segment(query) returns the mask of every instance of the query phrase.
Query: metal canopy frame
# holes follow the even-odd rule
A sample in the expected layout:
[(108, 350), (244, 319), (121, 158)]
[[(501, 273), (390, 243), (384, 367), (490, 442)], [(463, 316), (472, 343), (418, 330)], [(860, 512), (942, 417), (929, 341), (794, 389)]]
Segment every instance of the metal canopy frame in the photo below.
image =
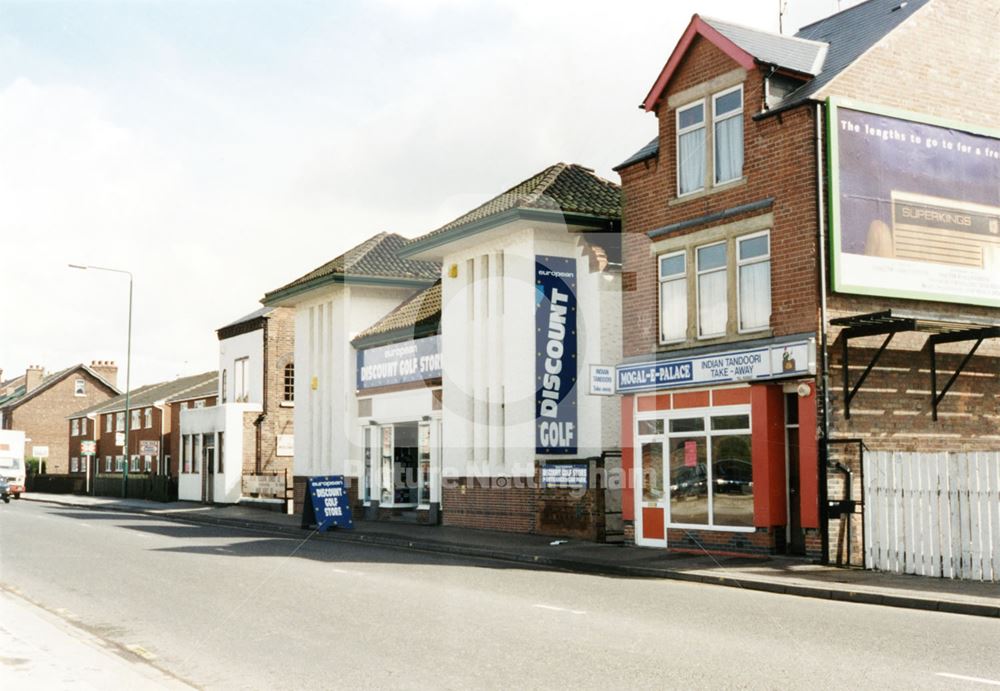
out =
[[(938, 407), (985, 338), (1000, 338), (1000, 323), (987, 323), (952, 319), (937, 315), (902, 313), (887, 310), (831, 319), (830, 325), (842, 327), (842, 371), (845, 419), (850, 419), (850, 404), (897, 332), (918, 332), (929, 333), (932, 419), (938, 420)], [(850, 384), (849, 367), (849, 342), (853, 339), (881, 335), (886, 337), (854, 385)], [(937, 388), (938, 374), (936, 349), (939, 344), (974, 342), (972, 347), (952, 374), (939, 393)]]

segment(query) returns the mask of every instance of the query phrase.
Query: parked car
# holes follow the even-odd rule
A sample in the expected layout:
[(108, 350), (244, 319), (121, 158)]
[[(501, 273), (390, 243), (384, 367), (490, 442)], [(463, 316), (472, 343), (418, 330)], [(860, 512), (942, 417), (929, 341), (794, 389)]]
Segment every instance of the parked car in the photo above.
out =
[(10, 483), (4, 478), (0, 478), (0, 499), (5, 503), (9, 503), (12, 494), (11, 487)]

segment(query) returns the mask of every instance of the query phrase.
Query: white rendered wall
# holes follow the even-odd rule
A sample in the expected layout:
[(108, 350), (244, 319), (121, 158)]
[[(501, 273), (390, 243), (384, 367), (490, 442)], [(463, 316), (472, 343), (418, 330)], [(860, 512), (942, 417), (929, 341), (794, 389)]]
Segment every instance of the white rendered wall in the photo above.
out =
[[(535, 451), (535, 256), (542, 255), (576, 258), (577, 276), (577, 410), (578, 452), (573, 458), (596, 456), (606, 449), (618, 448), (618, 412), (614, 397), (589, 396), (589, 364), (615, 364), (621, 353), (620, 276), (616, 273), (591, 272), (584, 238), (559, 226), (522, 227), (513, 226), (484, 234), (481, 241), (446, 254), (443, 259), (444, 277), (442, 285), (443, 439), (443, 476), (533, 476), (537, 455)], [(503, 278), (493, 283), (502, 287), (502, 314), (495, 308), (498, 304), (484, 280), (484, 266), (495, 267), (502, 252)], [(448, 276), (450, 266), (457, 266), (457, 277)], [(486, 424), (486, 420), (503, 422), (503, 426)], [(473, 278), (470, 283), (470, 260)]]
[(245, 402), (256, 403), (262, 403), (263, 399), (264, 356), (263, 329), (258, 329), (251, 332), (220, 340), (219, 379), (220, 395), (223, 380), (222, 373), (223, 369), (227, 372), (225, 379), (227, 390), (224, 396), (220, 397), (218, 401), (235, 402), (234, 392), (236, 383), (235, 370), (235, 360), (245, 357), (249, 358), (248, 370), (249, 390), (249, 399)]
[(335, 285), (316, 291), (315, 295), (295, 305), (295, 442), (294, 475), (301, 476), (346, 474), (361, 457), (361, 435), (357, 420), (355, 385), (356, 353), (350, 342), (354, 336), (378, 320), (415, 292), (417, 288), (389, 288), (354, 285)]
[[(215, 473), (213, 490), (216, 503), (237, 503), (241, 497), (243, 456), (243, 421), (245, 412), (262, 412), (262, 407), (258, 404), (229, 403), (210, 407), (182, 409), (180, 417), (181, 445), (185, 435), (195, 435), (224, 433), (223, 473)], [(193, 473), (180, 472), (178, 489), (179, 499), (183, 501), (200, 501), (202, 483), (200, 453), (192, 466), (199, 472)], [(181, 470), (183, 470), (183, 448), (178, 455)], [(218, 460), (219, 448), (216, 444), (216, 464)]]

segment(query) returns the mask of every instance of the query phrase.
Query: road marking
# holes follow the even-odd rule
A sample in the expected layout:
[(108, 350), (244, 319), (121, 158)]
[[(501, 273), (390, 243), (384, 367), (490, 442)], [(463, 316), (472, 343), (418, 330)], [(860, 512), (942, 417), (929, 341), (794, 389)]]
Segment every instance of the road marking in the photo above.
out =
[(560, 607), (542, 604), (535, 604), (533, 607), (553, 611), (567, 612), (576, 615), (584, 615), (587, 613), (585, 611), (569, 609)]
[(936, 676), (982, 684), (994, 686), (1000, 686), (1000, 681), (989, 679), (942, 672), (937, 672)]
[(147, 661), (151, 661), (156, 659), (156, 655), (147, 650), (139, 644), (127, 644), (123, 647), (130, 652), (142, 658)]
[(235, 554), (234, 550), (223, 547), (216, 547), (215, 550), (220, 552), (227, 553)]

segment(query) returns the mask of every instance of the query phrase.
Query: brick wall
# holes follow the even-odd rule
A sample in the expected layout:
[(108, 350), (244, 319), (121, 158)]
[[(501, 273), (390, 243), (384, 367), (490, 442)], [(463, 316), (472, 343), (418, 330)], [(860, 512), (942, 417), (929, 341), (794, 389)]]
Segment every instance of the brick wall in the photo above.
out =
[(277, 456), (277, 435), (294, 435), (293, 421), (294, 413), (293, 403), (284, 401), (284, 369), (287, 364), (294, 364), (294, 308), (280, 307), (269, 314), (264, 329), (264, 409), (265, 417), (261, 425), (260, 447), (260, 463), (262, 472), (291, 472), (293, 468), (293, 456)]
[(464, 477), (446, 479), (442, 484), (442, 521), (444, 525), (520, 533), (533, 533), (536, 528), (537, 494), (534, 486), (509, 486), (510, 478), (484, 478)]
[[(80, 368), (20, 405), (5, 412), (5, 424), (10, 429), (24, 430), (29, 441), (26, 445), (25, 456), (30, 457), (33, 446), (49, 446), (49, 454), (45, 469), (51, 474), (64, 474), (69, 472), (69, 459), (71, 455), (79, 456), (79, 437), (74, 439), (72, 455), (67, 416), (112, 398), (115, 393), (85, 370)], [(84, 396), (75, 396), (75, 382), (78, 378), (86, 381)]]
[[(660, 148), (659, 158), (637, 163), (620, 171), (624, 196), (623, 235), (624, 270), (635, 277), (628, 279), (623, 301), (624, 356), (645, 355), (662, 349), (658, 344), (658, 297), (657, 264), (651, 253), (647, 231), (773, 197), (771, 238), (772, 334), (778, 336), (819, 330), (816, 237), (817, 211), (816, 197), (815, 112), (810, 108), (802, 108), (757, 122), (752, 119), (762, 100), (762, 74), (751, 69), (744, 82), (744, 175), (747, 183), (727, 187), (678, 203), (676, 191), (676, 110), (667, 105), (666, 94), (657, 111)], [(667, 94), (678, 92), (732, 71), (737, 65), (710, 43), (697, 37), (667, 88)], [(768, 212), (764, 210), (726, 218), (726, 224)], [(713, 226), (705, 223), (677, 234), (694, 234)], [(705, 345), (706, 341), (676, 345), (671, 348)]]

